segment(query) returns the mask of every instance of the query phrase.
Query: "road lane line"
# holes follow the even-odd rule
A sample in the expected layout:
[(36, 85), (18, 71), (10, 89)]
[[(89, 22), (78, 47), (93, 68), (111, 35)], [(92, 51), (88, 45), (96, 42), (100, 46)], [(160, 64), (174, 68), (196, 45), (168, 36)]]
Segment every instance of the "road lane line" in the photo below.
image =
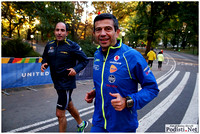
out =
[(181, 71), (176, 71), (176, 73), (175, 71), (173, 75), (171, 75), (171, 77), (167, 79), (164, 83), (163, 83), (157, 88), (161, 91), (160, 92), (167, 87), (173, 82), (180, 72)]
[[(158, 88), (160, 91), (160, 92), (164, 89), (172, 83), (170, 82), (174, 82), (172, 81), (177, 77), (180, 72), (181, 71), (176, 71), (175, 73), (168, 78), (165, 82), (158, 86)], [(143, 88), (138, 89), (140, 90)], [(157, 84), (159, 84), (158, 81)]]
[[(176, 63), (173, 58), (172, 58), (174, 62), (174, 65), (172, 65), (171, 69), (166, 73), (157, 79), (156, 80), (158, 85), (160, 83), (170, 75), (173, 73), (176, 67)], [(138, 89), (139, 92), (142, 88), (141, 87)], [(172, 77), (168, 78), (169, 79)], [(159, 87), (159, 89), (160, 89), (160, 88)]]
[(198, 118), (199, 120), (198, 115), (198, 93), (199, 81), (199, 77), (197, 72), (197, 77), (196, 81), (195, 90), (194, 90), (192, 98), (185, 114), (181, 123), (182, 124), (197, 124), (198, 122)]
[[(15, 129), (8, 131), (8, 133), (13, 133), (25, 130), (26, 129), (27, 129), (38, 126), (44, 124), (57, 120), (57, 117), (54, 118), (42, 121), (29, 125)], [(95, 107), (93, 106), (89, 106), (91, 107), (84, 108), (78, 111), (80, 112), (78, 113), (83, 112), (87, 110), (92, 109)], [(66, 113), (66, 117), (70, 116), (69, 112), (67, 115)]]
[[(58, 121), (55, 122), (47, 125), (46, 125), (42, 127), (37, 128), (30, 131), (27, 132), (38, 132), (45, 129), (56, 126), (57, 124), (58, 126)], [(94, 108), (93, 110), (88, 111), (81, 114), (80, 113), (80, 117), (90, 114), (94, 112)], [(74, 119), (73, 117), (69, 117), (71, 118), (67, 118), (67, 121), (70, 121)]]
[[(167, 55), (169, 54), (164, 54), (165, 59), (164, 62), (167, 66), (169, 63), (169, 59)], [(167, 62), (166, 60), (167, 58)]]
[(160, 117), (173, 103), (178, 97), (180, 95), (188, 81), (190, 74), (189, 72), (186, 72), (183, 78), (176, 88), (172, 91), (170, 95), (169, 95), (160, 103), (153, 109), (141, 119), (139, 121), (139, 126), (137, 130), (137, 132), (145, 132), (148, 128), (152, 126), (152, 124), (156, 122)]

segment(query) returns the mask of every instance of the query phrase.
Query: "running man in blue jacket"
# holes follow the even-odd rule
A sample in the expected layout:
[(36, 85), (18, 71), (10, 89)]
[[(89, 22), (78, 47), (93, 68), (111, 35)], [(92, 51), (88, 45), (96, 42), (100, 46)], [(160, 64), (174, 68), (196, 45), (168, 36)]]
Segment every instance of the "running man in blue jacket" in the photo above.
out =
[[(118, 25), (118, 21), (115, 16), (107, 13), (104, 13), (97, 16), (94, 20), (94, 30), (93, 32), (96, 42), (100, 45), (94, 55), (93, 76), (94, 85), (94, 89), (88, 93), (87, 92), (85, 99), (87, 103), (92, 103), (95, 97), (95, 103), (94, 101), (95, 109), (94, 111), (91, 132), (136, 132), (138, 125), (137, 115), (137, 111), (143, 107), (157, 96), (159, 92), (158, 86), (155, 78), (153, 74), (148, 66), (146, 61), (143, 57), (139, 52), (124, 44), (122, 42), (118, 37), (120, 32)], [(142, 89), (138, 92), (138, 83), (140, 83)]]
[(75, 119), (79, 125), (77, 125), (78, 129), (78, 132), (83, 132), (86, 127), (87, 127), (87, 123), (86, 121), (82, 121), (77, 110), (74, 106), (72, 102), (71, 95), (74, 88), (76, 88), (75, 75), (85, 68), (88, 63), (88, 59), (84, 52), (83, 52), (78, 44), (67, 39), (66, 38), (68, 34), (68, 28), (66, 24), (62, 22), (60, 22), (56, 24), (56, 26), (54, 32), (56, 39), (56, 40), (51, 41), (46, 45), (42, 58), (43, 58), (42, 62), (41, 71), (44, 72), (48, 66), (50, 67), (51, 77), (58, 95), (58, 98), (56, 112), (56, 116), (58, 117), (59, 125), (59, 131), (62, 132), (66, 132), (67, 122), (65, 114), (66, 110), (70, 111), (69, 112)]

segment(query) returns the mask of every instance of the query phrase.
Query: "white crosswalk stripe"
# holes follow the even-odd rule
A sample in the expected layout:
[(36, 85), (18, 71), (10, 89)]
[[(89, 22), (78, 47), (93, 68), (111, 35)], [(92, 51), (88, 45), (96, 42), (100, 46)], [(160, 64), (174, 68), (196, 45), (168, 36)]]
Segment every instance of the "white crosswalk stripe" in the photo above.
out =
[[(57, 125), (58, 125), (57, 122), (56, 124), (57, 120), (57, 117), (43, 121), (38, 122), (33, 124), (22, 127), (9, 131), (8, 133), (13, 133), (22, 131), (28, 129), (35, 127), (40, 126), (47, 123), (50, 123), (48, 126), (46, 124), (46, 127), (38, 128), (38, 130), (43, 130), (50, 127)], [(80, 110), (79, 109), (79, 113), (83, 112), (88, 110), (93, 111), (94, 106), (89, 106), (91, 107), (84, 108)], [(66, 117), (72, 116), (69, 114), (70, 113), (66, 114)], [(56, 121), (55, 123), (53, 123), (50, 122), (54, 122), (52, 121)], [(73, 119), (69, 119), (67, 120), (71, 120)], [(34, 132), (38, 132), (36, 131), (34, 130)], [(81, 115), (83, 116), (86, 114)]]
[(137, 130), (137, 132), (145, 132), (154, 122), (158, 120), (158, 119), (172, 104), (177, 98), (183, 90), (185, 86), (186, 85), (189, 78), (190, 74), (189, 72), (186, 72), (182, 80), (178, 85), (168, 97), (163, 100), (160, 104), (153, 109), (141, 119), (139, 121), (139, 126)]
[(198, 91), (199, 87), (198, 89), (199, 85), (199, 77), (197, 73), (197, 76), (195, 88), (190, 104), (187, 110), (181, 123), (182, 124), (197, 124), (198, 122), (197, 123), (198, 115), (198, 110), (199, 108), (198, 101), (199, 103), (198, 99), (198, 95), (199, 95)]
[(176, 77), (177, 77), (180, 72), (181, 71), (177, 71), (172, 75), (170, 75), (172, 76), (168, 79), (162, 84), (158, 87), (160, 91), (160, 92), (171, 84), (171, 82), (173, 82)]
[[(58, 122), (55, 122), (48, 125), (45, 125), (45, 126), (34, 129), (30, 131), (27, 132), (39, 132), (40, 131), (48, 128), (51, 127), (58, 125)], [(80, 117), (90, 114), (94, 112), (94, 110), (90, 110), (90, 111), (85, 112), (81, 114), (80, 113)], [(73, 117), (69, 117), (71, 118), (67, 118), (67, 121), (70, 121), (74, 119)]]

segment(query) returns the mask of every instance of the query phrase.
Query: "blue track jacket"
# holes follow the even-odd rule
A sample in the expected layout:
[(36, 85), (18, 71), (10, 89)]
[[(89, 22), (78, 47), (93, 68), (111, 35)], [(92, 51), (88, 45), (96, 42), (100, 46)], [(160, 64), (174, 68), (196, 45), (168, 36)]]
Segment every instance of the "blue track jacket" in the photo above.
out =
[[(137, 113), (136, 111), (143, 107), (158, 95), (159, 91), (157, 83), (155, 78), (153, 74), (148, 66), (146, 61), (143, 57), (139, 52), (124, 44), (120, 41), (113, 47), (109, 47), (108, 52), (106, 57), (104, 57), (100, 46), (94, 55), (93, 76), (95, 89), (96, 93), (95, 101), (94, 106), (95, 104), (95, 109), (93, 117), (93, 125), (96, 126), (101, 127), (105, 129), (110, 132), (130, 132), (135, 131), (138, 126)], [(134, 106), (130, 109), (126, 108), (121, 111), (116, 111), (111, 104), (111, 100), (116, 98), (109, 95), (110, 91), (112, 93), (118, 93), (124, 98), (128, 96), (132, 98), (134, 102)], [(138, 90), (138, 83), (140, 83), (142, 88), (139, 92)]]
[(46, 45), (42, 58), (43, 58), (42, 63), (42, 64), (47, 62), (50, 67), (51, 76), (56, 90), (70, 90), (76, 88), (75, 77), (76, 76), (68, 76), (69, 71), (66, 69), (71, 68), (72, 68), (78, 73), (83, 69), (85, 68), (89, 61), (87, 57), (78, 44), (67, 39), (63, 41), (58, 43), (57, 42), (56, 40), (51, 41)]

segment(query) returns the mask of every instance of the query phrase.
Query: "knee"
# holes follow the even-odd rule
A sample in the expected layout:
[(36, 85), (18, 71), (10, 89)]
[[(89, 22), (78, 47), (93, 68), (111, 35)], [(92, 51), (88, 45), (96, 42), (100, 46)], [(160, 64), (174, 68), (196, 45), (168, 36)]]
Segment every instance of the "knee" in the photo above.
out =
[(59, 118), (65, 118), (65, 110), (56, 110), (56, 116)]

